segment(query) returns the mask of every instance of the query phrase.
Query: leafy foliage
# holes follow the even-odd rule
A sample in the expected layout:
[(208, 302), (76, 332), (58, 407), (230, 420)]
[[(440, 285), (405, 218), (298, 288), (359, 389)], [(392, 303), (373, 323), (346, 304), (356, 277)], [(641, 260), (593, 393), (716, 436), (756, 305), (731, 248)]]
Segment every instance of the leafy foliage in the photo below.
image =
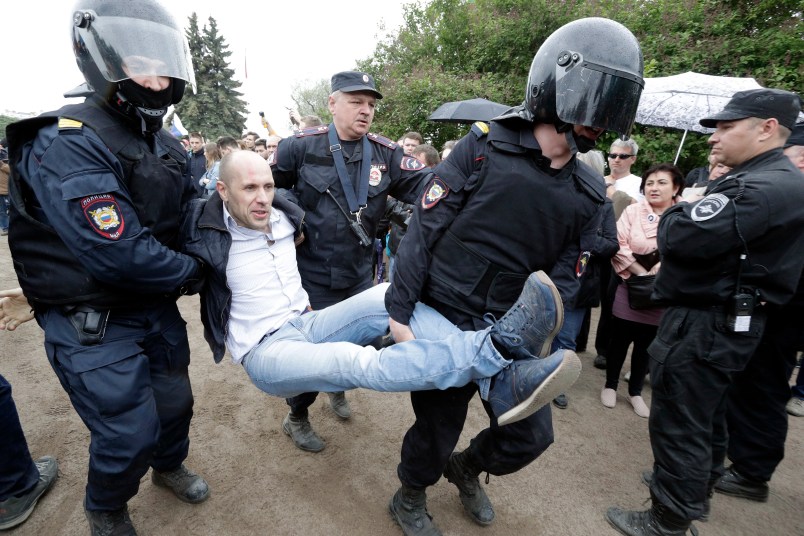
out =
[(331, 86), (329, 81), (325, 79), (306, 84), (297, 84), (293, 89), (291, 97), (295, 104), (297, 109), (301, 116), (310, 115), (315, 115), (321, 118), (325, 124), (331, 122), (332, 116), (328, 107), (328, 100)]
[(237, 91), (241, 84), (234, 79), (234, 70), (230, 68), (228, 59), (232, 54), (223, 36), (218, 33), (217, 23), (213, 17), (208, 18), (208, 24), (199, 31), (197, 15), (193, 13), (189, 18), (189, 23), (186, 33), (195, 70), (197, 90), (194, 96), (191, 91), (187, 91), (181, 103), (176, 106), (176, 112), (181, 118), (183, 125), (190, 131), (199, 131), (208, 139), (213, 140), (220, 136), (227, 135), (238, 137), (244, 128), (247, 111), (241, 92)]
[[(395, 138), (409, 130), (417, 130), (436, 146), (467, 131), (465, 127), (427, 121), (427, 116), (443, 102), (480, 97), (515, 106), (523, 100), (530, 63), (540, 44), (558, 27), (579, 17), (596, 16), (611, 18), (627, 26), (639, 38), (645, 60), (645, 77), (665, 76), (690, 71), (723, 76), (751, 76), (764, 86), (799, 91), (804, 87), (804, 21), (799, 0), (436, 0), (405, 5), (404, 23), (396, 34), (378, 44), (373, 55), (358, 63), (358, 68), (374, 75), (385, 98), (379, 102), (373, 130)], [(683, 131), (636, 125), (634, 136), (640, 146), (639, 168), (674, 159)], [(690, 131), (678, 164), (686, 170), (706, 163), (706, 137)], [(614, 135), (608, 135), (598, 146), (606, 151)]]

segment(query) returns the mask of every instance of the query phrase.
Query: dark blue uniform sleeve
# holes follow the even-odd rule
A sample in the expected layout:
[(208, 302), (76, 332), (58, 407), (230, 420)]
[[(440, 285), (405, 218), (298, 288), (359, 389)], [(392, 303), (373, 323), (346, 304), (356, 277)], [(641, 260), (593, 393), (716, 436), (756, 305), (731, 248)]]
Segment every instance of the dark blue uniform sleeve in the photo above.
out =
[(433, 174), (425, 184), (422, 192), (414, 202), (415, 209), (406, 234), (397, 252), (393, 282), (386, 295), (386, 306), (391, 318), (404, 325), (408, 324), (416, 303), (420, 299), (423, 287), (428, 277), (432, 248), (449, 226), (463, 206), (478, 177), (485, 154), (485, 140), (469, 134), (458, 144), (448, 158), (433, 169)]
[(422, 192), (433, 173), (432, 169), (425, 167), (416, 160), (411, 157), (405, 157), (403, 149), (398, 146), (393, 150), (389, 169), (392, 182), (390, 190), (390, 195), (396, 199), (405, 203), (412, 204), (417, 204), (420, 200)]
[(174, 293), (200, 270), (200, 265), (195, 259), (172, 250), (158, 242), (151, 234), (149, 229), (141, 226), (128, 194), (121, 186), (122, 169), (118, 161), (98, 137), (86, 128), (60, 134), (54, 127), (41, 130), (34, 143), (32, 153), (25, 163), (30, 184), (38, 202), (39, 215), (53, 227), (70, 251), (96, 279), (113, 287), (146, 293)]
[(273, 178), (277, 188), (291, 189), (296, 183), (298, 176), (298, 170), (303, 160), (304, 154), (303, 141), (294, 137), (280, 139), (276, 152), (269, 158), (268, 163), (270, 164)]
[(617, 236), (617, 232), (616, 221), (614, 217), (613, 202), (607, 197), (604, 204), (601, 208), (602, 214), (599, 231), (591, 251), (593, 255), (605, 259), (609, 259), (615, 255), (619, 249), (619, 244)]

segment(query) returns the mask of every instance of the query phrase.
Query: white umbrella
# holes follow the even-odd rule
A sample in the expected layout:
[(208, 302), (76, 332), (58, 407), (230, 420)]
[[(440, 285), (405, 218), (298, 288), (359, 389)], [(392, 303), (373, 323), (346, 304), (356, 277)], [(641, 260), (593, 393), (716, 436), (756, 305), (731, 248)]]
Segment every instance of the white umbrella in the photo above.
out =
[(693, 72), (688, 72), (677, 75), (645, 79), (645, 86), (641, 96), (636, 116), (636, 122), (645, 125), (674, 128), (685, 130), (675, 159), (677, 163), (688, 130), (703, 133), (711, 133), (713, 129), (706, 129), (699, 124), (699, 120), (721, 111), (735, 92), (763, 87), (752, 78), (743, 78), (707, 75)]

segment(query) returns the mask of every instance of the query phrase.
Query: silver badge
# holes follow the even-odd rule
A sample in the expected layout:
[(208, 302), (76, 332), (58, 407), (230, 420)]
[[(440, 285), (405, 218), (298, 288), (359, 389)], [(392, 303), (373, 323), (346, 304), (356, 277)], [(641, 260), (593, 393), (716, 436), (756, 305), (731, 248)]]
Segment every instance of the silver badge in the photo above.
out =
[(724, 195), (719, 193), (715, 193), (707, 196), (698, 202), (693, 208), (691, 214), (691, 218), (697, 222), (709, 220), (721, 212), (726, 207), (730, 200)]

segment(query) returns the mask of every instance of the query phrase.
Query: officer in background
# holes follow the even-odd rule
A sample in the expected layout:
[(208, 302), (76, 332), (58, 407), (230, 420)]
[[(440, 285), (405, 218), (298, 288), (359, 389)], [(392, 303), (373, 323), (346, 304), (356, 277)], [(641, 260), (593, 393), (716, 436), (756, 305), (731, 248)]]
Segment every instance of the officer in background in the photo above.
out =
[[(642, 54), (636, 38), (621, 24), (600, 17), (576, 20), (555, 31), (538, 50), (530, 69), (525, 102), (487, 125), (478, 122), (435, 171), (419, 202), (405, 239), (399, 246), (394, 280), (386, 297), (393, 338), (398, 342), (415, 337), (408, 325), (416, 300), (424, 301), (464, 330), (487, 328), (490, 314), (499, 316), (514, 303), (529, 273), (540, 269), (550, 274), (566, 304), (574, 301), (587, 257), (580, 247), (582, 233), (597, 234), (606, 193), (599, 175), (576, 159), (576, 153), (589, 151), (606, 129), (628, 136), (644, 83)], [(523, 421), (500, 428), (484, 402), (491, 423), (462, 452), (454, 453), (476, 386), (453, 389), (410, 393), (416, 421), (404, 438), (398, 473), (402, 486), (391, 499), (390, 511), (407, 536), (441, 534), (427, 513), (425, 488), (438, 482), (442, 474), (457, 487), (466, 512), (480, 525), (491, 524), (496, 514), (477, 477), (482, 471), (499, 476), (516, 472), (536, 459), (554, 440), (549, 404)]]
[(195, 83), (184, 31), (156, 0), (81, 0), (75, 6), (71, 35), (77, 64), (93, 92), (84, 102), (8, 126), (12, 167), (10, 248), (19, 282), (45, 333), (45, 349), (51, 365), (91, 435), (89, 469), (84, 505), (92, 534), (136, 534), (127, 512), (127, 501), (136, 494), (142, 477), (151, 466), (153, 483), (171, 489), (180, 500), (193, 503), (204, 501), (210, 493), (206, 481), (183, 466), (189, 447), (188, 432), (194, 402), (188, 375), (189, 348), (185, 326), (175, 301), (193, 283), (202, 266), (195, 259), (176, 252), (182, 211), (195, 195), (193, 185), (183, 179), (186, 155), (180, 143), (160, 127), (167, 108), (181, 100), (186, 86)]
[(654, 296), (669, 305), (650, 348), (650, 379), (653, 392), (649, 430), (655, 462), (653, 475), (649, 475), (652, 509), (640, 512), (609, 508), (607, 520), (624, 535), (684, 535), (693, 520), (707, 517), (710, 491), (724, 472), (727, 391), (735, 373), (744, 369), (759, 347), (768, 318), (773, 319), (794, 294), (804, 267), (804, 186), (801, 174), (782, 152), (800, 111), (800, 99), (795, 93), (774, 89), (757, 89), (736, 93), (721, 112), (699, 122), (706, 128), (717, 128), (708, 141), (716, 161), (733, 169), (707, 189), (707, 196), (694, 204), (681, 203), (667, 210), (660, 220), (657, 239), (663, 265), (656, 282)]
[[(333, 116), (333, 124), (304, 129), (280, 142), (276, 154), (269, 160), (277, 188), (293, 188), (301, 206), (305, 211), (305, 240), (297, 251), (298, 264), (304, 288), (314, 309), (321, 309), (355, 295), (371, 286), (375, 235), (379, 221), (383, 217), (387, 195), (410, 203), (417, 199), (425, 173), (425, 166), (413, 157), (404, 155), (400, 146), (391, 140), (369, 132), (374, 115), (376, 100), (382, 98), (369, 74), (347, 71), (332, 76), (329, 108)], [(300, 449), (313, 452), (321, 451), (325, 445), (309, 424), (308, 409), (319, 393), (305, 393), (287, 400), (291, 410), (283, 423), (283, 429)], [(351, 412), (342, 392), (330, 394), (333, 408), (341, 418), (350, 418)]]

